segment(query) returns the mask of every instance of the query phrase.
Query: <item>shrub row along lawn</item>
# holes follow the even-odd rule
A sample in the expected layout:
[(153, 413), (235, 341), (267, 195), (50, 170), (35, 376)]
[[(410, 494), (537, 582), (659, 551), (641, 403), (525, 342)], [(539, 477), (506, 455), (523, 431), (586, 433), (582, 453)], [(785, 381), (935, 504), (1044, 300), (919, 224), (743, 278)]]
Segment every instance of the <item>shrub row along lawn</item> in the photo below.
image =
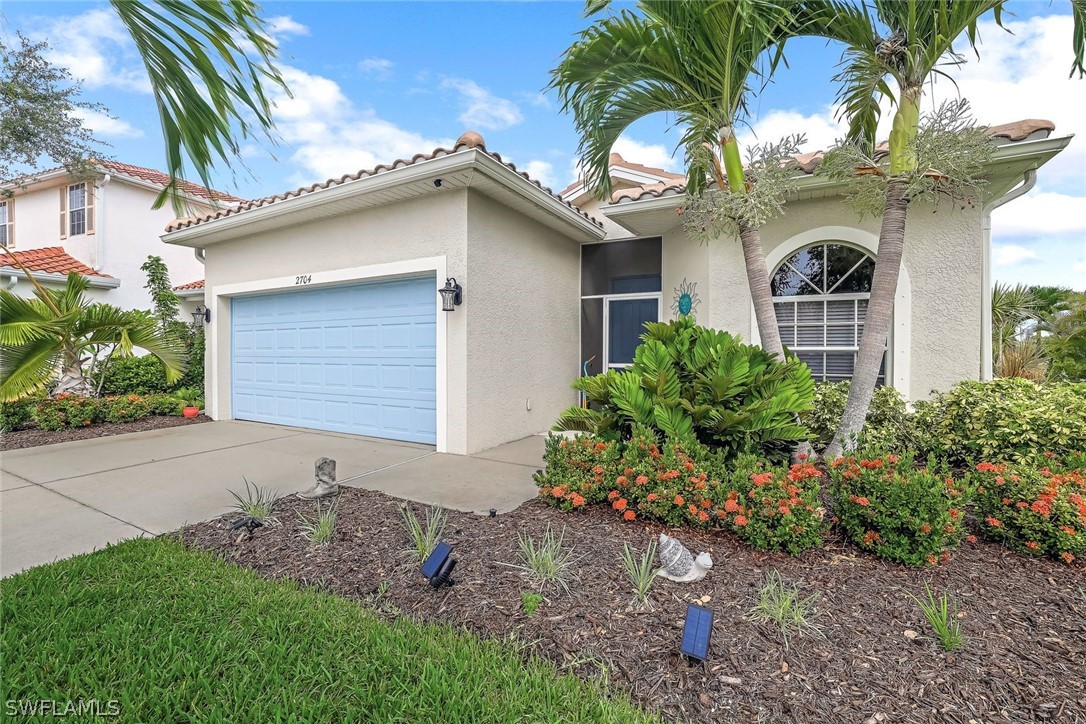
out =
[(493, 721), (656, 721), (623, 699), (607, 697), (590, 683), (558, 674), (555, 667), (535, 659), (524, 661), (514, 649), (454, 629), (401, 619), (387, 624), (356, 603), (283, 581), (269, 581), (205, 553), (190, 551), (174, 540), (132, 540), (102, 551), (30, 570), (4, 581), (0, 604), (3, 626), (3, 698), (28, 704), (43, 699), (63, 703), (78, 700), (117, 701), (121, 720), (144, 721)]

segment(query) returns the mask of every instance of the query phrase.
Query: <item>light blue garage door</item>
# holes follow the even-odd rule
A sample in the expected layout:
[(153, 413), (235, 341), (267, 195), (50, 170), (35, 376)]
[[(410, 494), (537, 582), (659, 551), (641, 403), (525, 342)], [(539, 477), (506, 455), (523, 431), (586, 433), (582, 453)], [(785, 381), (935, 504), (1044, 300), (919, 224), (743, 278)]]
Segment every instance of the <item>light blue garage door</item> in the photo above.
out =
[(436, 442), (436, 290), (434, 276), (235, 298), (232, 303), (232, 407), (236, 419), (258, 421), (432, 444)]

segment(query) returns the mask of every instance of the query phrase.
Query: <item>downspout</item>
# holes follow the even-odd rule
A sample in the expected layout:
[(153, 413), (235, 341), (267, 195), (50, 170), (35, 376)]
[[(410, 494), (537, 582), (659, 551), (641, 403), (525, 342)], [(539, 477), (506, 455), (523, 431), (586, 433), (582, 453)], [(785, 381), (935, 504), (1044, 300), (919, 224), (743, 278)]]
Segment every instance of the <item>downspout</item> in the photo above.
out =
[(104, 239), (106, 228), (104, 213), (106, 207), (105, 198), (105, 187), (111, 182), (111, 174), (106, 173), (97, 188), (97, 196), (95, 212), (98, 216), (95, 220), (95, 251), (93, 268), (96, 272), (100, 272), (104, 266), (104, 256), (105, 244)]
[(1021, 183), (1003, 195), (986, 204), (983, 209), (982, 228), (983, 259), (982, 264), (982, 325), (980, 377), (984, 382), (993, 378), (992, 324), (992, 290), (991, 267), (991, 251), (992, 233), (991, 214), (993, 210), (1028, 193), (1035, 186), (1037, 178), (1036, 169), (1030, 169), (1025, 172)]
[(3, 288), (4, 291), (10, 291), (16, 286), (19, 278), (11, 274), (4, 283)]

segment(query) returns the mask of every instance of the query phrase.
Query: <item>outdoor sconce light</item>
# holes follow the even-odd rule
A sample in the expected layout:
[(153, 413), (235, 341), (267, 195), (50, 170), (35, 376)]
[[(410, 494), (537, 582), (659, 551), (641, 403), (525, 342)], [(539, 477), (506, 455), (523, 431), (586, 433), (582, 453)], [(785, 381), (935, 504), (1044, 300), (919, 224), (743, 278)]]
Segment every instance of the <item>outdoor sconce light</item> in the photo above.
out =
[(202, 305), (198, 305), (192, 315), (194, 325), (199, 325), (201, 321), (209, 323), (211, 319), (211, 314), (210, 309)]
[(689, 603), (683, 631), (681, 647), (681, 652), (692, 659), (703, 661), (707, 659), (713, 621), (713, 614), (711, 610)]
[(436, 589), (446, 586), (452, 586), (455, 582), (451, 577), (452, 572), (456, 565), (457, 561), (451, 557), (452, 548), (448, 543), (440, 542), (423, 564), (421, 570), (423, 576), (428, 579), (431, 586)]
[(445, 286), (438, 290), (442, 298), (442, 311), (449, 312), (454, 311), (455, 306), (462, 304), (462, 286), (456, 282), (456, 278), (448, 278)]

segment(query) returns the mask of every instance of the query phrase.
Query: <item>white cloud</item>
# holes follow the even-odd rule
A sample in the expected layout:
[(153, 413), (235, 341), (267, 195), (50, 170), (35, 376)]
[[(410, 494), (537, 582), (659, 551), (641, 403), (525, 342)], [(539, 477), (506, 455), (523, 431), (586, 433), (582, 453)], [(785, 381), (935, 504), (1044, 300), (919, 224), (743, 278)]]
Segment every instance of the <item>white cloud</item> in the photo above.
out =
[(471, 80), (456, 78), (444, 78), (441, 83), (441, 89), (454, 91), (459, 95), (462, 109), (459, 120), (472, 129), (501, 130), (517, 125), (523, 121), (523, 116), (519, 108), (514, 102), (497, 96)]
[(775, 143), (787, 136), (802, 132), (806, 138), (806, 143), (802, 146), (804, 151), (826, 150), (832, 147), (838, 139), (843, 138), (847, 130), (846, 126), (836, 121), (833, 107), (826, 107), (820, 113), (804, 114), (792, 109), (776, 109), (768, 112), (753, 125), (753, 132), (748, 129), (742, 130), (737, 134), (742, 147), (747, 148), (768, 143)]
[(364, 74), (372, 77), (380, 81), (389, 80), (392, 76), (393, 61), (387, 59), (374, 57), (364, 59), (359, 62), (357, 68)]
[(644, 143), (622, 135), (613, 146), (612, 152), (619, 154), (627, 161), (678, 173), (683, 171), (681, 152), (679, 158), (673, 157), (672, 151), (662, 144), (656, 144)]
[(39, 17), (34, 19), (27, 31), (28, 36), (36, 40), (47, 40), (50, 47), (46, 57), (50, 62), (67, 68), (75, 78), (82, 80), (88, 89), (111, 87), (132, 91), (150, 93), (148, 78), (129, 35), (115, 14), (109, 10), (99, 8), (86, 11), (79, 15), (54, 18)]
[(144, 132), (140, 129), (133, 126), (127, 122), (98, 111), (80, 108), (75, 110), (74, 115), (82, 119), (85, 127), (89, 129), (96, 135), (117, 138), (139, 138), (144, 136)]
[(1086, 232), (1086, 197), (1037, 190), (1019, 199), (1013, 201), (993, 211), (993, 227), (998, 229), (999, 233), (1010, 236), (1038, 236)]
[(992, 252), (992, 261), (995, 266), (1014, 266), (1029, 261), (1035, 261), (1039, 258), (1037, 253), (1033, 250), (1016, 244), (994, 244)]
[(541, 160), (532, 160), (522, 166), (518, 164), (518, 169), (526, 173), (533, 179), (538, 181), (544, 186), (549, 187), (555, 190), (557, 180), (554, 171), (554, 166), (549, 162)]
[(319, 181), (403, 158), (441, 146), (451, 146), (451, 139), (434, 139), (403, 129), (379, 117), (373, 110), (357, 108), (335, 81), (288, 66), (282, 66), (283, 75), (294, 95), (289, 98), (279, 92), (276, 97), (276, 116), (278, 129), (284, 141), (295, 149), (290, 159), (301, 167), (295, 178), (305, 182)]
[(277, 39), (292, 36), (306, 36), (310, 35), (310, 29), (305, 25), (296, 21), (290, 16), (285, 16), (268, 17), (267, 24), (269, 32)]

